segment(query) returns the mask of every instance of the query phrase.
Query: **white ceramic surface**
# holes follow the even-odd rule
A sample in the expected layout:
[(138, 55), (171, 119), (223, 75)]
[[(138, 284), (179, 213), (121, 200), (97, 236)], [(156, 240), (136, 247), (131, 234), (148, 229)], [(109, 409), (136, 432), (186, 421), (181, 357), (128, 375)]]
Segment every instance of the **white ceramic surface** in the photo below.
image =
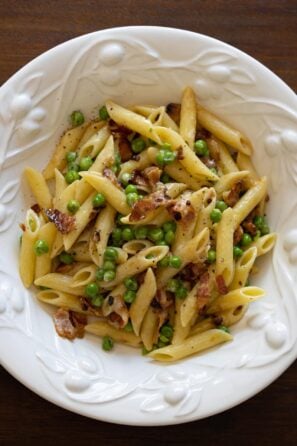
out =
[[(55, 48), (34, 60), (13, 76), (0, 90), (0, 356), (2, 365), (21, 382), (43, 397), (69, 410), (102, 420), (126, 424), (145, 425), (176, 424), (201, 418), (220, 412), (245, 400), (264, 388), (284, 371), (297, 356), (297, 302), (296, 298), (297, 230), (296, 226), (297, 210), (297, 100), (295, 94), (278, 78), (255, 60), (228, 45), (208, 37), (180, 30), (146, 27), (133, 27), (106, 30), (77, 38)], [(267, 290), (267, 297), (252, 305), (242, 321), (233, 329), (234, 341), (201, 355), (168, 365), (155, 363), (132, 348), (117, 345), (112, 353), (102, 352), (99, 339), (90, 336), (73, 342), (56, 337), (50, 309), (37, 302), (30, 291), (24, 289), (18, 276), (19, 223), (23, 220), (25, 207), (31, 202), (28, 189), (21, 179), (21, 173), (25, 165), (43, 168), (61, 132), (66, 128), (68, 117), (72, 110), (79, 108), (90, 118), (106, 97), (122, 103), (148, 103), (163, 104), (180, 99), (181, 90), (186, 84), (193, 87), (202, 103), (248, 135), (255, 146), (254, 161), (260, 174), (268, 174), (270, 198), (268, 213), (271, 227), (280, 234), (274, 253), (261, 261), (261, 271), (253, 281)]]

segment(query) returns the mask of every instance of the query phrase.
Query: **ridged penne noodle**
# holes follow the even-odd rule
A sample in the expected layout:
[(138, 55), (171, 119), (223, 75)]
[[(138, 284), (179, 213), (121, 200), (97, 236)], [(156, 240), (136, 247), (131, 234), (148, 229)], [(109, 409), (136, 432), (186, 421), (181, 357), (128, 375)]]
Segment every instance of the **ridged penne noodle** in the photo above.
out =
[(235, 264), (234, 273), (233, 279), (229, 287), (230, 291), (238, 288), (244, 287), (247, 281), (257, 256), (257, 248), (254, 246), (248, 248), (239, 259)]
[(43, 175), (46, 180), (48, 180), (54, 177), (55, 168), (62, 170), (66, 167), (66, 156), (67, 152), (71, 151), (75, 151), (78, 146), (81, 139), (87, 127), (87, 124), (83, 124), (73, 128), (65, 132), (57, 146), (54, 153), (52, 157), (43, 171)]
[(234, 220), (234, 227), (236, 228), (248, 215), (259, 203), (265, 196), (267, 192), (267, 181), (266, 177), (263, 177), (251, 188), (240, 198), (233, 208)]
[(78, 296), (61, 291), (57, 290), (50, 289), (46, 290), (39, 291), (36, 295), (39, 300), (47, 304), (61, 308), (65, 308), (75, 312), (86, 313), (82, 308), (80, 301)]
[(49, 222), (44, 225), (39, 229), (38, 233), (37, 238), (43, 241), (47, 244), (48, 248), (48, 252), (43, 253), (42, 255), (36, 256), (35, 267), (35, 279), (51, 272), (51, 253), (54, 242), (57, 234), (57, 230), (54, 224)]
[[(189, 334), (190, 330), (191, 327), (190, 322), (186, 325), (185, 326), (182, 322), (182, 312), (183, 300), (176, 299), (175, 304), (175, 308), (176, 308), (175, 312), (174, 325), (174, 331), (172, 341), (172, 345), (178, 345), (182, 344)], [(191, 320), (193, 320), (193, 312), (192, 315)]]
[(72, 279), (71, 288), (78, 287), (82, 287), (86, 285), (91, 282), (94, 282), (96, 278), (96, 272), (97, 268), (95, 264), (91, 264), (84, 267), (75, 273)]
[(79, 208), (75, 215), (75, 229), (64, 235), (63, 236), (63, 240), (66, 252), (70, 249), (83, 231), (91, 219), (93, 211), (93, 207), (92, 202), (93, 202), (94, 194), (92, 193), (83, 204)]
[(195, 139), (196, 129), (196, 101), (195, 96), (193, 91), (190, 87), (186, 87), (184, 91), (182, 96), (180, 118), (180, 134), (181, 136), (191, 149), (193, 149)]
[(34, 169), (30, 167), (26, 167), (24, 171), (25, 175), (30, 187), (33, 194), (38, 204), (42, 208), (50, 208), (52, 205), (52, 197), (46, 182), (42, 174)]
[(126, 196), (122, 190), (116, 186), (107, 178), (96, 172), (81, 172), (81, 176), (99, 192), (103, 194), (106, 198), (110, 205), (114, 207), (117, 211), (125, 215), (130, 213), (130, 209), (126, 201)]
[(34, 245), (38, 237), (38, 233), (40, 229), (40, 220), (37, 214), (31, 209), (29, 209), (26, 214), (24, 229), (22, 236), (21, 242), (20, 255), (19, 267), (20, 271), (20, 276), (25, 287), (29, 288), (34, 279), (35, 269), (35, 262), (36, 256), (34, 250)]
[(234, 272), (233, 257), (233, 244), (234, 222), (233, 213), (232, 208), (229, 207), (223, 212), (221, 221), (217, 224), (216, 239), (216, 276), (222, 276), (226, 285), (229, 286), (232, 280)]
[(220, 177), (220, 179), (215, 183), (214, 188), (217, 194), (218, 198), (222, 197), (223, 192), (227, 191), (231, 189), (233, 185), (242, 180), (246, 181), (249, 175), (249, 171), (239, 171), (237, 172), (231, 172)]
[(116, 276), (114, 280), (110, 282), (102, 282), (101, 285), (104, 288), (111, 288), (123, 281), (126, 278), (142, 272), (146, 270), (150, 267), (156, 267), (157, 263), (164, 257), (165, 257), (169, 250), (168, 246), (154, 246), (147, 248), (140, 251), (132, 257), (129, 258), (125, 264), (119, 265), (116, 272)]
[(230, 341), (233, 339), (231, 335), (222, 330), (212, 329), (196, 335), (190, 337), (185, 340), (180, 344), (167, 346), (150, 352), (148, 356), (158, 361), (166, 362), (170, 362), (178, 360), (202, 351), (213, 347), (224, 342)]
[(71, 251), (75, 259), (75, 261), (80, 262), (92, 262), (92, 258), (89, 251), (89, 243), (85, 241), (77, 241), (72, 247)]
[(163, 142), (168, 142), (171, 146), (172, 150), (180, 150), (180, 162), (187, 171), (193, 176), (199, 180), (206, 178), (211, 181), (218, 181), (218, 176), (209, 169), (202, 162), (195, 154), (185, 142), (181, 136), (177, 133), (170, 129), (163, 127), (156, 127), (155, 130)]
[(233, 290), (228, 293), (224, 295), (219, 296), (210, 307), (207, 313), (210, 314), (231, 309), (243, 305), (248, 304), (257, 300), (265, 296), (265, 291), (258, 287), (248, 286), (250, 287), (244, 287), (239, 289)]
[(194, 232), (196, 234), (202, 231), (205, 227), (210, 228), (212, 224), (210, 217), (211, 212), (215, 208), (217, 195), (214, 188), (204, 188), (199, 191), (202, 195), (202, 204), (199, 211)]
[(59, 199), (64, 190), (66, 189), (67, 185), (64, 175), (57, 169), (55, 168), (54, 172), (55, 180), (55, 196), (53, 200), (53, 205), (56, 209), (59, 201)]
[(124, 173), (128, 173), (130, 174), (135, 170), (139, 170), (139, 171), (143, 170), (151, 165), (151, 161), (147, 151), (151, 148), (149, 148), (137, 155), (137, 160), (132, 159), (126, 162), (125, 162), (121, 165), (121, 169), (119, 175), (120, 180), (121, 178)]
[(150, 267), (144, 276), (144, 280), (137, 292), (136, 297), (131, 306), (129, 311), (130, 317), (135, 334), (139, 336), (141, 325), (146, 313), (148, 310), (151, 302), (155, 295), (157, 290), (155, 277), (152, 269)]
[(276, 242), (276, 237), (277, 239), (276, 233), (269, 233), (269, 234), (259, 237), (256, 241), (252, 242), (250, 246), (256, 248), (257, 250), (257, 257), (261, 256), (271, 251), (274, 246)]
[(221, 141), (213, 137), (212, 137), (207, 140), (210, 152), (214, 159), (217, 159), (217, 163), (223, 174), (227, 174), (232, 172), (236, 172), (239, 170), (237, 165), (233, 159), (230, 153), (225, 144)]
[(249, 177), (245, 179), (245, 184), (248, 188), (253, 186), (255, 182), (259, 180), (259, 177), (252, 163), (250, 156), (246, 155), (242, 153), (238, 153), (236, 160), (236, 162), (238, 166), (241, 171), (248, 171), (249, 173)]
[(97, 218), (92, 232), (90, 236), (89, 247), (90, 256), (95, 264), (101, 267), (103, 263), (104, 256), (104, 252), (106, 248), (108, 240), (114, 226), (114, 220), (116, 212), (114, 208), (108, 204), (106, 207), (101, 210)]
[(239, 131), (231, 127), (222, 120), (209, 111), (205, 109), (199, 104), (197, 106), (197, 118), (199, 123), (216, 137), (236, 150), (250, 156), (252, 153), (252, 147), (250, 141)]
[(104, 321), (95, 321), (97, 322), (90, 323), (85, 326), (85, 331), (100, 337), (106, 336), (110, 336), (113, 340), (122, 343), (127, 344), (133, 347), (138, 347), (141, 343), (141, 339), (132, 333), (126, 332), (123, 330), (119, 330), (113, 327)]
[(158, 337), (158, 333), (159, 319), (158, 315), (155, 310), (151, 307), (150, 306), (144, 318), (141, 328), (140, 336), (142, 341), (145, 348), (149, 351), (153, 348), (153, 346), (156, 342)]
[[(90, 127), (86, 131), (87, 134), (87, 131), (90, 135), (86, 141), (81, 141), (80, 146), (78, 153), (78, 160), (85, 156), (90, 156), (91, 158), (95, 158), (104, 146), (107, 140), (110, 135), (110, 133), (106, 125), (103, 128), (101, 123), (97, 123)], [(98, 127), (99, 126), (101, 127), (95, 132), (97, 133), (91, 134), (93, 132), (94, 126)]]
[(160, 138), (156, 132), (154, 127), (151, 122), (147, 119), (133, 112), (118, 105), (111, 101), (106, 101), (106, 105), (109, 115), (117, 124), (128, 128), (154, 141), (159, 144), (161, 143)]
[(46, 275), (41, 277), (40, 277), (34, 281), (35, 286), (40, 286), (71, 294), (78, 296), (84, 296), (84, 287), (72, 287), (73, 277), (65, 274), (55, 273), (50, 273)]

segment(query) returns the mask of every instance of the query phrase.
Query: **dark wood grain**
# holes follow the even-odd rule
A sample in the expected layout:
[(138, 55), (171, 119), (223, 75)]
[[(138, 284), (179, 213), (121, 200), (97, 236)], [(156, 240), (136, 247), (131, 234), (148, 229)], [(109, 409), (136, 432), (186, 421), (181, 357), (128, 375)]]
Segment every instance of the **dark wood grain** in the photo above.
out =
[[(185, 0), (181, 1), (131, 0), (89, 0), (85, 1), (53, 0), (44, 1), (32, 0), (0, 0), (0, 85), (22, 66), (43, 52), (64, 41), (82, 34), (109, 27), (129, 25), (155, 25), (181, 28), (209, 35), (231, 44), (253, 56), (281, 77), (293, 90), (297, 92), (297, 2), (293, 0), (223, 1), (215, 0), (203, 1)], [(279, 379), (255, 397), (233, 409), (205, 420), (177, 426), (152, 428), (135, 428), (109, 424), (85, 418), (63, 410), (33, 394), (8, 374), (4, 369), (0, 369), (0, 445), (63, 444), (102, 444), (110, 446), (162, 444), (183, 445), (204, 445), (231, 444), (271, 446), (278, 445), (295, 445), (297, 441), (297, 362), (295, 362)]]

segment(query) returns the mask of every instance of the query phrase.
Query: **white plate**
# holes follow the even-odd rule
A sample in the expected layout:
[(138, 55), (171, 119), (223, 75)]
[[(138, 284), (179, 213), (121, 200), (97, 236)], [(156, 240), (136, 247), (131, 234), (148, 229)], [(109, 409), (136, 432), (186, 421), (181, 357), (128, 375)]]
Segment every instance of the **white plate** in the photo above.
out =
[[(206, 417), (232, 407), (257, 393), (280, 375), (297, 357), (296, 290), (297, 236), (296, 222), (297, 214), (297, 102), (295, 94), (276, 76), (256, 61), (238, 50), (211, 38), (181, 30), (147, 27), (132, 27), (106, 30), (80, 37), (60, 45), (34, 60), (13, 76), (0, 90), (1, 175), (0, 180), (0, 355), (3, 366), (20, 381), (39, 395), (67, 409), (91, 417), (112, 422), (137, 425), (156, 425), (180, 423)], [(79, 108), (88, 116), (108, 97), (123, 103), (164, 103), (180, 100), (182, 87), (192, 85), (202, 103), (250, 136), (255, 148), (254, 161), (260, 174), (269, 176), (270, 203), (268, 213), (271, 227), (280, 234), (273, 254), (261, 262), (261, 272), (253, 281), (267, 290), (267, 297), (251, 306), (244, 318), (233, 330), (234, 341), (206, 353), (169, 365), (155, 363), (132, 348), (116, 346), (113, 352), (102, 352), (99, 339), (91, 337), (70, 342), (56, 336), (49, 309), (36, 301), (30, 292), (23, 288), (18, 275), (19, 223), (23, 220), (25, 207), (29, 204), (28, 190), (21, 180), (21, 174), (25, 165), (43, 168), (60, 134), (67, 125), (67, 119), (72, 110)]]

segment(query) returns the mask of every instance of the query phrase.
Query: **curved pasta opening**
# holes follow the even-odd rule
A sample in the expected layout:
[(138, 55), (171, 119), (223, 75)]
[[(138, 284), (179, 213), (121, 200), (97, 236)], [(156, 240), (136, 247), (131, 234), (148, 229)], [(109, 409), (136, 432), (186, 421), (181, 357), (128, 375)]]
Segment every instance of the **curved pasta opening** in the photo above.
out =
[(150, 241), (146, 240), (133, 240), (124, 244), (122, 248), (123, 248), (123, 251), (127, 254), (135, 254), (140, 251), (146, 248), (154, 246), (153, 245)]
[(241, 257), (238, 261), (238, 266), (241, 267), (246, 267), (251, 265), (249, 264), (253, 264), (257, 255), (257, 248), (253, 247), (245, 251)]
[(275, 238), (276, 240), (275, 234), (269, 234), (267, 235), (262, 237), (262, 241), (260, 238), (259, 241), (259, 247), (262, 253), (264, 254), (272, 249), (275, 243)]
[(250, 287), (245, 287), (240, 290), (240, 294), (247, 297), (257, 297), (259, 298), (265, 295), (265, 291), (262, 289), (257, 287), (249, 286)]
[(39, 299), (44, 301), (47, 300), (53, 300), (58, 298), (61, 296), (61, 292), (60, 292), (56, 290), (41, 290), (37, 295)]
[(95, 279), (96, 271), (96, 267), (91, 265), (84, 268), (83, 268), (79, 271), (73, 276), (73, 282), (71, 283), (71, 287), (74, 287), (83, 286), (91, 282)]

